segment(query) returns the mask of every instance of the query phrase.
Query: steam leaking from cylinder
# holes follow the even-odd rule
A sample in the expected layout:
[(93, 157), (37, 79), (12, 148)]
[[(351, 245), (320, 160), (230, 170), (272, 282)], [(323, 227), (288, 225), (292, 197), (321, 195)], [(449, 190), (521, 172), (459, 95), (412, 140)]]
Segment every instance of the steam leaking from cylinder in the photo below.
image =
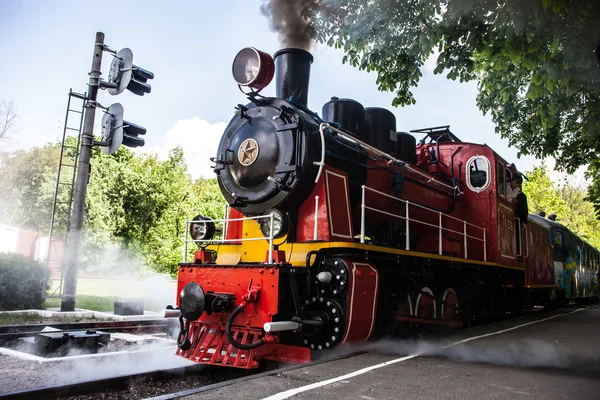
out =
[(261, 7), (261, 11), (269, 20), (270, 28), (279, 34), (280, 41), (283, 48), (299, 48), (309, 51), (311, 47), (312, 41), (311, 34), (308, 28), (309, 19), (302, 15), (303, 7), (312, 0), (266, 0)]

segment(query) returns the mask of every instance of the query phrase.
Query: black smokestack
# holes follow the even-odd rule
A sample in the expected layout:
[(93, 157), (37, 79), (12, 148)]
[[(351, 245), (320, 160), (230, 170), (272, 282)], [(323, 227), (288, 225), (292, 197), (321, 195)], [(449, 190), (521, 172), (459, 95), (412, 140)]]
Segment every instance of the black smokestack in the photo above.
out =
[(310, 67), (314, 57), (308, 52), (304, 50), (295, 48), (288, 48), (277, 51), (274, 55), (276, 74), (276, 97), (287, 100), (292, 98), (293, 103), (306, 107), (307, 103), (308, 88), (310, 76)]
[(306, 50), (310, 50), (312, 41), (310, 28), (308, 27), (309, 23), (309, 19), (302, 15), (305, 5), (309, 4), (312, 0), (265, 0), (265, 2), (261, 7), (261, 11), (269, 20), (270, 28), (274, 31), (278, 33), (282, 47), (287, 48), (298, 48)]

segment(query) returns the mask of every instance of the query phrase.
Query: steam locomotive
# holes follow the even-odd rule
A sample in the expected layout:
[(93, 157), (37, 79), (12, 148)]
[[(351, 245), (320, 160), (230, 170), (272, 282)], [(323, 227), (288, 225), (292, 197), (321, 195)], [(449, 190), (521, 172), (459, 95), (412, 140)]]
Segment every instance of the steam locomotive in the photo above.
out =
[[(198, 245), (192, 261), (179, 264), (177, 310), (180, 321), (177, 354), (198, 363), (254, 369), (263, 358), (296, 363), (308, 362), (316, 353), (349, 342), (395, 334), (409, 327), (428, 325), (459, 327), (485, 317), (519, 313), (536, 305), (597, 296), (600, 253), (556, 221), (532, 214), (526, 221), (516, 217), (514, 204), (507, 199), (509, 176), (520, 173), (489, 146), (463, 142), (445, 126), (422, 129), (407, 133), (397, 131), (394, 114), (383, 108), (365, 108), (355, 100), (334, 97), (324, 105), (320, 116), (306, 107), (312, 54), (300, 49), (282, 49), (272, 56), (251, 47), (238, 52), (233, 64), (233, 76), (250, 103), (239, 106), (223, 134), (216, 156), (212, 160), (220, 189), (229, 206), (221, 222), (199, 215), (187, 224), (184, 254), (193, 243)], [(276, 98), (262, 97), (259, 92), (275, 77)], [(423, 135), (418, 145), (413, 133)]]

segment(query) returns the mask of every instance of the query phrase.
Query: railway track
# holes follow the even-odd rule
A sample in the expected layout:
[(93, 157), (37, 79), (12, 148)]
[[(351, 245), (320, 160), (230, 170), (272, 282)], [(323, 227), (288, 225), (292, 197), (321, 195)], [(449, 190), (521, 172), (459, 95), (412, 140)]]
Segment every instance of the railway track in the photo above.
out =
[[(191, 387), (197, 387), (246, 375), (250, 372), (239, 370), (226, 370), (198, 365), (193, 365), (188, 367), (174, 366), (170, 368), (157, 365), (155, 370), (139, 372), (115, 371), (113, 376), (96, 379), (62, 379), (55, 381), (54, 377), (73, 374), (70, 366), (77, 362), (65, 358), (62, 362), (59, 356), (50, 366), (30, 361), (21, 361), (13, 368), (45, 371), (41, 373), (33, 373), (39, 377), (31, 381), (31, 390), (26, 387), (8, 392), (0, 379), (0, 399), (53, 399), (57, 398), (84, 399), (96, 398), (125, 399), (143, 398)], [(123, 332), (137, 334), (168, 333), (172, 327), (179, 327), (175, 319), (71, 323), (55, 323), (0, 326), (0, 347), (10, 347), (20, 338), (35, 336), (48, 326), (65, 331), (84, 331), (92, 329), (105, 332)], [(104, 353), (108, 361), (112, 356), (115, 363), (132, 363), (127, 351)], [(156, 354), (152, 355), (154, 350), (146, 349), (150, 353), (137, 355), (135, 364), (156, 363)], [(85, 358), (76, 368), (109, 368), (111, 361), (95, 364), (87, 363)], [(38, 364), (36, 367), (27, 367), (28, 363)], [(249, 373), (262, 372), (258, 370)], [(101, 360), (97, 356), (94, 360)]]
[(275, 374), (279, 374), (294, 370), (296, 369), (309, 367), (325, 363), (357, 356), (367, 353), (364, 351), (357, 351), (333, 357), (314, 361), (305, 364), (291, 365), (281, 368), (274, 369), (256, 373), (252, 375), (246, 375), (238, 378), (211, 384), (196, 388), (189, 389), (158, 396), (146, 398), (145, 400), (171, 400), (216, 389), (233, 384), (239, 384), (251, 379), (254, 379)]
[(151, 372), (122, 375), (109, 378), (52, 386), (44, 387), (21, 391), (13, 392), (6, 394), (0, 394), (0, 400), (18, 399), (25, 400), (31, 400), (52, 399), (85, 395), (106, 391), (109, 387), (111, 393), (130, 389), (133, 385), (144, 385), (151, 381), (158, 382), (176, 378), (179, 379), (198, 372), (202, 366), (192, 366), (192, 367), (153, 371)]
[[(255, 378), (259, 376), (280, 373), (344, 358), (356, 356), (365, 352), (361, 351), (330, 358), (314, 361), (308, 364), (286, 366), (282, 368), (276, 364), (267, 364), (256, 370), (249, 370), (228, 369), (199, 365), (157, 370), (148, 372), (119, 375), (113, 377), (37, 388), (0, 394), (0, 400), (17, 399), (53, 399), (57, 398), (79, 400), (95, 398), (118, 399), (136, 399), (169, 400), (204, 392)], [(162, 321), (153, 321), (111, 322), (107, 324), (100, 323), (54, 324), (66, 329), (72, 329), (75, 325), (82, 329), (115, 329), (115, 330), (163, 328), (169, 324)], [(0, 327), (0, 335), (17, 334), (9, 331), (16, 327)], [(33, 334), (41, 327), (29, 325), (27, 331), (20, 334)]]
[(32, 324), (20, 325), (12, 325), (0, 326), (0, 344), (18, 339), (23, 337), (34, 336), (42, 332), (43, 328), (50, 327), (66, 331), (83, 331), (93, 329), (111, 333), (112, 332), (140, 333), (162, 333), (167, 332), (170, 327), (174, 326), (175, 321), (170, 319), (152, 320), (124, 321), (96, 322), (67, 323)]
[[(157, 400), (168, 400), (199, 393), (242, 382), (258, 377), (287, 372), (296, 369), (332, 361), (356, 356), (365, 353), (361, 351), (299, 365), (290, 365), (282, 368), (276, 363), (267, 363), (257, 370), (224, 369), (220, 367), (208, 367), (201, 365), (195, 365), (188, 367), (154, 371), (142, 373), (122, 375), (109, 378), (44, 387), (5, 394), (0, 394), (0, 400), (10, 400), (17, 399), (24, 400), (69, 399), (104, 393), (111, 399), (122, 399), (143, 398)], [(152, 385), (162, 389), (165, 382), (175, 380), (181, 383), (187, 389), (181, 390), (175, 389), (172, 393), (164, 394), (153, 390)], [(131, 391), (137, 387), (143, 387), (147, 394), (140, 397), (132, 396)], [(192, 382), (182, 382), (186, 379), (192, 380)]]

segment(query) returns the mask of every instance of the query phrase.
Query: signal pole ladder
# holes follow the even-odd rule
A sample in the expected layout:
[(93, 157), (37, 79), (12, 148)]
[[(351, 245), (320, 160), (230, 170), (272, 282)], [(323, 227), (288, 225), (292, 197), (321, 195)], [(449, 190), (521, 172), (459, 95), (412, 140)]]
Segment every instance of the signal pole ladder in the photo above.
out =
[[(67, 104), (56, 183), (52, 209), (47, 252), (45, 259), (46, 265), (42, 295), (45, 298), (61, 298), (64, 276), (62, 256), (66, 250), (71, 221), (71, 213), (73, 202), (77, 165), (79, 159), (81, 136), (85, 106), (87, 98), (87, 93), (81, 94), (70, 89)], [(61, 275), (56, 288), (49, 294), (48, 278), (56, 277), (57, 271)], [(80, 109), (70, 108), (73, 99), (82, 101)], [(76, 128), (69, 124), (72, 114), (77, 114), (72, 117), (78, 122)], [(62, 252), (58, 251), (56, 242), (62, 241)], [(75, 139), (71, 143), (67, 143), (69, 138)], [(77, 133), (69, 136), (69, 131)]]

